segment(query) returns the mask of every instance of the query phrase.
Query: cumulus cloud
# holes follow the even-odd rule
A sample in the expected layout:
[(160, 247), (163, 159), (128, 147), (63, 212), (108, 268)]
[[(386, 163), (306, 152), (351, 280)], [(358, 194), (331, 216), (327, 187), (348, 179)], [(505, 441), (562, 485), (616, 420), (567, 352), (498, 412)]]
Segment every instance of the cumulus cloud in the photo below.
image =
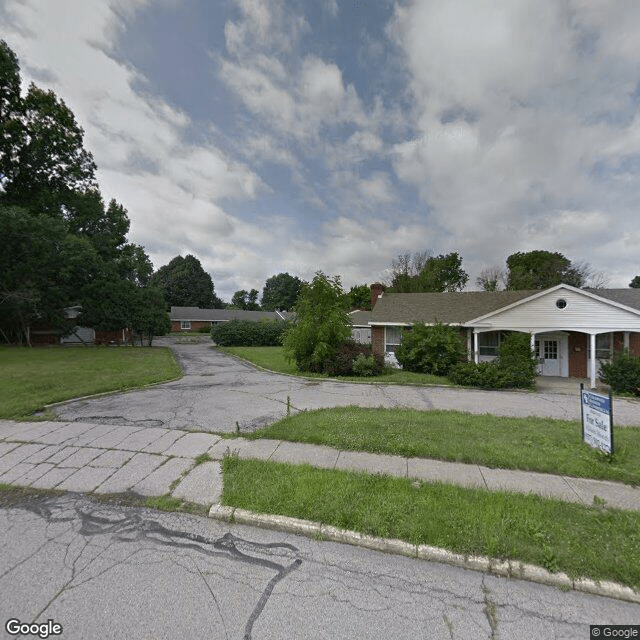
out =
[[(611, 167), (621, 155), (638, 152), (637, 122), (625, 117), (625, 111), (636, 110), (631, 98), (636, 80), (627, 67), (637, 56), (637, 38), (630, 37), (640, 18), (638, 5), (628, 2), (593, 3), (579, 0), (568, 2), (517, 0), (506, 4), (489, 0), (457, 0), (446, 3), (418, 0), (396, 8), (392, 33), (404, 51), (411, 78), (415, 136), (394, 145), (394, 166), (399, 179), (417, 186), (435, 224), (440, 228), (439, 242), (454, 244), (474, 268), (498, 262), (511, 252), (525, 248), (561, 250), (569, 256), (584, 255), (584, 243), (598, 244), (599, 239), (621, 232), (634, 215), (627, 209), (619, 210), (608, 193), (602, 164)], [(607, 261), (619, 257), (597, 254), (598, 268), (607, 271)]]

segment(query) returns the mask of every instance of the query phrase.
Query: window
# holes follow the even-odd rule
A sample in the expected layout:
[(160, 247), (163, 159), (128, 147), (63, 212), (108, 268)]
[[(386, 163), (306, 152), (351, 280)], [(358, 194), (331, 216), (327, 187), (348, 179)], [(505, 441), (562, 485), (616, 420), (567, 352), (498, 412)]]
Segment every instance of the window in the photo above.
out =
[(189, 321), (182, 320), (181, 323), (181, 329), (184, 330), (190, 330), (191, 328), (191, 322)]
[(498, 356), (499, 347), (501, 339), (501, 335), (500, 332), (493, 331), (491, 332), (486, 332), (478, 334), (478, 340), (479, 354), (482, 356)]
[(395, 326), (386, 326), (385, 329), (385, 351), (388, 353), (395, 353), (395, 352), (401, 341), (401, 337), (402, 331), (401, 327)]
[[(596, 360), (609, 360), (612, 356), (612, 348), (613, 342), (612, 337), (613, 333), (605, 333), (596, 335)], [(591, 341), (588, 339), (587, 359), (591, 359)]]
[(566, 308), (567, 304), (566, 300), (564, 299), (560, 299), (556, 300), (556, 307), (561, 310)]

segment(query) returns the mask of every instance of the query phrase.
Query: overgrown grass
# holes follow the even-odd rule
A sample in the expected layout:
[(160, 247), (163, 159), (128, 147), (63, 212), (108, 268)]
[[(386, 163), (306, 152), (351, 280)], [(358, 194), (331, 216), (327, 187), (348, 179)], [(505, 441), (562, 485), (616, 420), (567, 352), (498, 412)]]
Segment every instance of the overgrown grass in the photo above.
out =
[(477, 464), (497, 468), (517, 469), (590, 478), (615, 480), (631, 484), (640, 484), (640, 427), (615, 428), (615, 453), (611, 458), (581, 442), (581, 423), (535, 417), (519, 418), (478, 415), (455, 411), (422, 411), (411, 409), (396, 409), (345, 407), (304, 412), (288, 417), (244, 437), (251, 438), (268, 438), (326, 445), (342, 450), (354, 450)]
[[(327, 375), (298, 371), (294, 363), (289, 362), (285, 356), (282, 347), (216, 347), (224, 352), (239, 357), (271, 371), (304, 377), (321, 378), (327, 378)], [(382, 375), (371, 377), (344, 376), (338, 379), (351, 382), (417, 385), (452, 385), (446, 377), (409, 372), (399, 369), (387, 368)]]
[(408, 480), (355, 472), (323, 470), (304, 465), (299, 466), (227, 456), (223, 461), (224, 487), (222, 498), (223, 504), (260, 512), (298, 517), (376, 536), (402, 539), (414, 544), (427, 544), (465, 554), (516, 560), (543, 566), (552, 571), (563, 571), (571, 576), (615, 581), (640, 589), (640, 513), (597, 507), (590, 508), (535, 496), (461, 488), (440, 483), (419, 483)]
[(104, 392), (128, 389), (177, 378), (182, 373), (168, 348), (120, 347), (54, 347), (46, 348), (0, 347), (0, 418), (18, 418), (27, 416), (40, 409), (45, 405), (81, 396)]

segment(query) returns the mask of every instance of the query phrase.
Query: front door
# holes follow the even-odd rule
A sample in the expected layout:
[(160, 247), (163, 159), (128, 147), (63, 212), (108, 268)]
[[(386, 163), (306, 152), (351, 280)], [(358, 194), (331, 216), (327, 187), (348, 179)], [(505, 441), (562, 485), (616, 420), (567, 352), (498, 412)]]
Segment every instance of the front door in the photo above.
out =
[(536, 342), (536, 351), (540, 360), (539, 374), (545, 376), (568, 376), (568, 343), (567, 336), (563, 335), (541, 335)]

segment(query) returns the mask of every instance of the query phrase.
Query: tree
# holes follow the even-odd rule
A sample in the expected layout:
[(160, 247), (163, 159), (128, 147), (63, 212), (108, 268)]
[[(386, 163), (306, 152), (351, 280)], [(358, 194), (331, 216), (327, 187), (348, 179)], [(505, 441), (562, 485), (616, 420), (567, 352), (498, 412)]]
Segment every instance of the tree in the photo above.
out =
[(235, 292), (232, 298), (230, 307), (243, 310), (260, 310), (260, 306), (257, 302), (258, 292), (255, 288), (250, 291), (240, 290)]
[(485, 291), (496, 291), (500, 290), (501, 286), (504, 286), (506, 276), (504, 270), (498, 266), (491, 267), (487, 267), (482, 269), (479, 276), (476, 279), (476, 285)]
[(82, 308), (81, 316), (89, 326), (106, 330), (131, 326), (132, 312), (138, 288), (148, 283), (152, 270), (150, 260), (141, 246), (127, 243), (126, 238), (130, 225), (126, 209), (113, 199), (106, 208), (95, 182), (95, 166), (91, 154), (83, 148), (83, 132), (69, 108), (51, 92), (45, 92), (32, 84), (23, 98), (20, 93), (20, 76), (17, 58), (5, 42), (0, 41), (0, 235), (4, 243), (0, 261), (0, 330), (7, 341), (28, 338), (29, 327), (38, 324), (63, 334), (71, 329), (66, 308), (78, 305)]
[(507, 258), (508, 273), (507, 278), (507, 289), (511, 290), (534, 289), (545, 289), (563, 283), (578, 287), (583, 286), (585, 280), (583, 272), (572, 266), (571, 261), (560, 253), (541, 250), (536, 250), (524, 253), (519, 252), (511, 255)]
[(1, 43), (3, 72), (0, 91), (8, 112), (3, 120), (3, 131), (6, 135), (0, 148), (0, 172), (2, 176), (4, 193), (0, 196), (4, 203), (27, 207), (31, 212), (44, 212), (61, 215), (63, 207), (74, 192), (96, 187), (95, 173), (96, 167), (91, 154), (83, 148), (84, 133), (70, 109), (51, 91), (45, 91), (31, 84), (24, 99), (13, 96), (13, 86), (17, 69), (11, 69), (10, 56), (6, 50), (6, 43)]
[(161, 267), (151, 276), (149, 284), (162, 290), (167, 306), (188, 306), (204, 308), (222, 308), (222, 303), (214, 292), (214, 286), (210, 275), (204, 271), (200, 262), (197, 258), (190, 254), (184, 257), (180, 256), (175, 257), (166, 265)]
[(281, 273), (266, 280), (262, 293), (261, 306), (263, 310), (270, 311), (281, 310), (290, 311), (294, 306), (304, 282), (300, 279), (287, 273)]
[(392, 274), (389, 285), (389, 291), (400, 293), (413, 292), (415, 281), (425, 266), (431, 254), (429, 250), (415, 253), (405, 252), (398, 255), (396, 259), (392, 260), (391, 272)]
[(330, 278), (320, 271), (315, 274), (311, 283), (304, 285), (295, 306), (296, 321), (285, 333), (283, 340), (284, 351), (289, 360), (294, 361), (300, 371), (322, 371), (325, 367), (325, 363), (335, 358), (338, 349), (350, 336), (351, 332), (348, 316), (348, 304), (338, 276)]
[(629, 287), (634, 288), (640, 288), (640, 274), (639, 276), (635, 276), (629, 284)]
[(143, 336), (146, 337), (148, 346), (152, 346), (153, 338), (158, 335), (165, 335), (171, 330), (171, 322), (168, 314), (166, 310), (166, 304), (161, 290), (153, 287), (137, 288), (133, 303), (133, 310), (131, 327), (135, 333), (139, 334), (142, 347)]
[(364, 285), (352, 286), (348, 294), (349, 304), (352, 309), (360, 309), (371, 310), (371, 290), (368, 284), (362, 284)]
[(465, 286), (468, 280), (468, 275), (462, 268), (462, 259), (456, 251), (448, 254), (429, 258), (419, 275), (418, 280), (420, 284), (420, 291), (431, 292), (448, 292), (461, 291)]
[(397, 293), (460, 291), (464, 288), (468, 280), (468, 275), (462, 268), (462, 259), (456, 251), (445, 255), (431, 256), (424, 252), (420, 254), (415, 254), (412, 259), (409, 254), (400, 255), (398, 261), (393, 261), (394, 274), (389, 292)]

